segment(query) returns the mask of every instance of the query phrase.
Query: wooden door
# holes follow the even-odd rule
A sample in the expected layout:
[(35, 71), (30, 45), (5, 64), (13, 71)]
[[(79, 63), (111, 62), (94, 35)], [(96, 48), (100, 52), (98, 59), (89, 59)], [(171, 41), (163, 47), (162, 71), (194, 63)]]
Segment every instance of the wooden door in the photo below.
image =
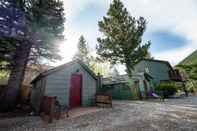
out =
[(82, 75), (78, 74), (74, 74), (71, 76), (71, 80), (70, 84), (71, 82), (70, 89), (70, 107), (72, 108), (81, 106), (82, 86)]

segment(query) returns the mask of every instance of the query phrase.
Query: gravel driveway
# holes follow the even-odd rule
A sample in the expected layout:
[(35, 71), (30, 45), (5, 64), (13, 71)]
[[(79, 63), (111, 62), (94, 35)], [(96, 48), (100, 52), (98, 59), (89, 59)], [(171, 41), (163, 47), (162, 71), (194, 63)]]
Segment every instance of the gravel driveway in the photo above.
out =
[(55, 131), (53, 130), (61, 131), (197, 131), (197, 96), (192, 96), (192, 97), (177, 99), (169, 99), (164, 102), (160, 102), (159, 100), (139, 101), (113, 101), (113, 108), (102, 109), (96, 112), (84, 115), (74, 118), (70, 118), (57, 121), (51, 124), (47, 124), (42, 121), (39, 117), (25, 117), (8, 119), (0, 120), (0, 131), (5, 131), (9, 130), (18, 131)]

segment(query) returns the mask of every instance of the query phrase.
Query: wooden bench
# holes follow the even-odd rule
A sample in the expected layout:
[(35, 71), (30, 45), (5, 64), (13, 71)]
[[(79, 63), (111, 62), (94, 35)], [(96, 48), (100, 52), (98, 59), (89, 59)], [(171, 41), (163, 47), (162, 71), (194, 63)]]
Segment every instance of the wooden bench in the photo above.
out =
[(112, 107), (112, 97), (110, 93), (97, 93), (96, 96), (96, 105), (100, 107)]

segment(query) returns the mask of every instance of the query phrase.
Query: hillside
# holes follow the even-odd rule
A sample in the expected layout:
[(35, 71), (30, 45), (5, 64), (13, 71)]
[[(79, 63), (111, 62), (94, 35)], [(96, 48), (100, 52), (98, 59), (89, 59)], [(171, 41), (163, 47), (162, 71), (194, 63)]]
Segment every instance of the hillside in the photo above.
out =
[(177, 65), (184, 65), (197, 64), (197, 50), (195, 51), (188, 56), (182, 61)]
[(186, 79), (187, 80), (186, 85), (187, 85), (187, 89), (192, 92), (197, 92), (197, 79), (196, 74), (197, 70), (196, 66), (197, 62), (197, 50), (195, 51), (188, 56), (176, 66), (177, 70), (178, 68), (179, 70), (183, 75)]

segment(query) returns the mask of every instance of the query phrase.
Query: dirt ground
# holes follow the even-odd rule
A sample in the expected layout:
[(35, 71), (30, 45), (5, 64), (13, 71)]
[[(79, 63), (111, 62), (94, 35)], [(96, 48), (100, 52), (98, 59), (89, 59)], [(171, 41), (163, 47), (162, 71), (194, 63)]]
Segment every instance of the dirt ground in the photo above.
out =
[(61, 131), (197, 131), (197, 96), (191, 96), (187, 98), (175, 99), (168, 99), (164, 102), (160, 102), (159, 100), (139, 101), (113, 101), (113, 108), (100, 109), (94, 112), (92, 112), (75, 117), (71, 118), (67, 118), (56, 121), (51, 124), (47, 124), (42, 121), (39, 117), (24, 117), (4, 119), (0, 120), (0, 131), (56, 131), (54, 130)]

